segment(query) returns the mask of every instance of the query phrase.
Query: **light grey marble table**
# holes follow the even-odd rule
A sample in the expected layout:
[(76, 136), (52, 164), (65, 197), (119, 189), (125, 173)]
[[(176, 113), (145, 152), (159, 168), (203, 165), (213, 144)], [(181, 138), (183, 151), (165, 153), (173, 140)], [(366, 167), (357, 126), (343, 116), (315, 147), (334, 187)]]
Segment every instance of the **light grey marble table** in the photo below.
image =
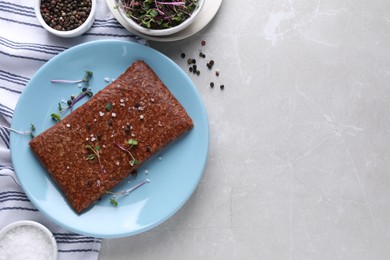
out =
[[(188, 73), (198, 87), (208, 112), (211, 138), (209, 158), (202, 180), (194, 194), (181, 210), (165, 223), (145, 233), (127, 238), (104, 240), (99, 259), (306, 259), (390, 259), (390, 43), (390, 0), (327, 0), (285, 0), (265, 1), (253, 0), (243, 1), (225, 0), (216, 18), (200, 33), (188, 39), (173, 43), (151, 43), (152, 47), (166, 54), (187, 71), (186, 59), (180, 57), (181, 51), (195, 58), (201, 49), (220, 71), (219, 78), (206, 69), (204, 60), (198, 58), (202, 70), (199, 76)], [(212, 80), (216, 84), (213, 89), (208, 86)], [(200, 40), (206, 40), (206, 46), (200, 46)], [(218, 88), (220, 84), (226, 85), (223, 91)]]

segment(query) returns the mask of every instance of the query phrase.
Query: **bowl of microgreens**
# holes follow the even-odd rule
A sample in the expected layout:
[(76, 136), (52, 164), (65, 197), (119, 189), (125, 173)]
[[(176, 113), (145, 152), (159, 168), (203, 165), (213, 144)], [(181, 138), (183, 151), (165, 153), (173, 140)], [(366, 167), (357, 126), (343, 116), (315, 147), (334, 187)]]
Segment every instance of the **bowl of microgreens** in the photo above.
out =
[(181, 31), (190, 25), (195, 19), (201, 10), (205, 0), (124, 0), (116, 0), (119, 13), (129, 26), (141, 33), (152, 36), (164, 36), (171, 35), (180, 31)]

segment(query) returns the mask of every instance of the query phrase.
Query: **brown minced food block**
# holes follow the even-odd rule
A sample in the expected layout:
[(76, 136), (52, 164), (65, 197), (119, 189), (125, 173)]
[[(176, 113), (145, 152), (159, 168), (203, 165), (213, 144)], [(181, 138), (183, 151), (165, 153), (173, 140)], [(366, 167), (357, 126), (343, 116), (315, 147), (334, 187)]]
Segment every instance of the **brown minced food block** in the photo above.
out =
[[(190, 130), (193, 126), (193, 122), (183, 107), (148, 65), (142, 61), (135, 61), (119, 78), (97, 93), (88, 101), (55, 125), (40, 134), (30, 141), (30, 147), (63, 193), (69, 203), (77, 213), (83, 212), (140, 166), (144, 162), (170, 143)], [(119, 146), (126, 149), (130, 147), (126, 142), (131, 139), (137, 140), (138, 144), (130, 148), (131, 155), (119, 148)], [(87, 146), (98, 149), (99, 159), (96, 155), (88, 159), (93, 153)], [(129, 164), (132, 160), (131, 154), (139, 162), (134, 165)]]

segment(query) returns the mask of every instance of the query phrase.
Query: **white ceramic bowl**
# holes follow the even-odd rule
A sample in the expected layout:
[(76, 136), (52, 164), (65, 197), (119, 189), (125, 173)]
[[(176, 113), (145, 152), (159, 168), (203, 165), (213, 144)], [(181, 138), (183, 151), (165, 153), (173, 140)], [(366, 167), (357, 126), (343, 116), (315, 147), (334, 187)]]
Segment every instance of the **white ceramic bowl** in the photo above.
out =
[(36, 16), (39, 22), (46, 30), (55, 35), (61, 37), (68, 38), (80, 36), (90, 29), (95, 19), (96, 5), (96, 0), (91, 0), (92, 2), (91, 11), (89, 15), (84, 23), (78, 27), (72, 30), (68, 31), (60, 31), (52, 28), (44, 21), (40, 10), (41, 0), (35, 0), (35, 5), (34, 7)]
[(119, 5), (117, 9), (120, 14), (120, 15), (130, 27), (139, 32), (146, 35), (153, 36), (166, 36), (174, 34), (179, 32), (183, 30), (189, 26), (196, 18), (197, 16), (200, 12), (204, 4), (205, 0), (198, 0), (198, 6), (193, 12), (190, 17), (180, 24), (174, 27), (165, 29), (149, 29), (141, 26), (134, 21), (126, 15), (125, 11), (120, 7), (120, 1), (122, 0), (116, 0), (116, 4)]
[[(41, 224), (37, 222), (25, 220), (12, 223), (3, 228), (0, 232), (0, 251), (3, 257), (8, 257), (8, 254), (15, 253), (20, 255), (17, 256), (23, 257), (27, 255), (29, 259), (37, 259), (42, 258), (43, 255), (49, 259), (57, 260), (58, 250), (56, 241), (51, 231)], [(18, 255), (12, 255), (17, 259), (22, 259), (16, 256)]]

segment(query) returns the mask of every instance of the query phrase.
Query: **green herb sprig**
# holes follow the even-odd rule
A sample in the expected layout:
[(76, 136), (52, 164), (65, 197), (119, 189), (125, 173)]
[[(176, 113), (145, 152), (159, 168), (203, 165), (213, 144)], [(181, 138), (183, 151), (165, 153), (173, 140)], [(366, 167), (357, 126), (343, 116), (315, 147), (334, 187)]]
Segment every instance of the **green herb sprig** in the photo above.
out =
[(138, 141), (134, 139), (129, 139), (127, 142), (127, 143), (129, 146), (127, 148), (117, 143), (114, 143), (115, 145), (123, 151), (129, 154), (131, 158), (131, 160), (129, 162), (130, 165), (133, 166), (134, 166), (140, 162), (133, 156), (133, 155), (130, 150), (135, 146), (139, 145), (138, 144)]
[(34, 133), (36, 129), (35, 125), (33, 124), (31, 124), (30, 129), (29, 131), (23, 131), (12, 128), (2, 125), (0, 125), (0, 128), (2, 128), (13, 132), (21, 135), (28, 135), (32, 138), (33, 138), (35, 137)]
[(79, 101), (86, 96), (91, 97), (93, 96), (93, 94), (90, 87), (88, 87), (90, 79), (91, 79), (93, 75), (93, 71), (87, 70), (85, 72), (85, 76), (83, 79), (79, 80), (71, 80), (55, 79), (50, 81), (53, 83), (68, 83), (72, 84), (77, 83), (85, 83), (85, 87), (83, 87), (82, 91), (76, 96), (71, 96), (69, 100), (67, 101), (67, 105), (64, 109), (61, 103), (62, 102), (58, 103), (58, 113), (53, 113), (52, 112), (51, 117), (53, 120), (58, 122), (61, 121), (61, 114), (66, 111), (68, 110), (73, 111), (73, 106)]
[(58, 122), (61, 121), (61, 114), (69, 109), (71, 113), (75, 104), (82, 99), (87, 96), (89, 98), (93, 96), (93, 93), (90, 88), (87, 88), (85, 87), (81, 90), (83, 91), (76, 96), (72, 96), (67, 102), (67, 106), (65, 107), (63, 107), (61, 103), (62, 102), (58, 103), (58, 113), (52, 113), (51, 116), (52, 119)]
[(152, 29), (165, 29), (174, 27), (180, 24), (189, 18), (198, 5), (198, 0), (167, 0), (163, 1), (151, 0), (119, 0), (118, 6), (125, 12), (127, 16), (133, 20), (141, 26), (145, 28)]
[(105, 193), (114, 195), (110, 198), (110, 202), (114, 207), (118, 207), (119, 205), (118, 199), (126, 195), (127, 195), (136, 189), (144, 185), (145, 184), (150, 183), (150, 179), (146, 179), (140, 183), (126, 190), (118, 192), (114, 192), (108, 191)]
[(84, 88), (83, 87), (82, 92), (80, 92), (77, 96), (73, 97), (73, 95), (70, 100), (67, 101), (68, 106), (64, 108), (63, 109), (60, 103), (59, 103), (58, 107), (60, 108), (59, 112), (62, 113), (67, 110), (70, 109), (71, 113), (74, 105), (83, 98), (87, 96), (89, 98), (93, 96), (93, 93), (90, 88)]
[(94, 146), (94, 147), (90, 145), (86, 145), (85, 148), (90, 151), (93, 152), (86, 156), (86, 160), (91, 161), (97, 159), (100, 167), (101, 173), (104, 174), (104, 170), (103, 166), (101, 162), (99, 150), (100, 152), (101, 148), (100, 146)]
[(69, 80), (55, 79), (50, 81), (53, 83), (67, 83), (72, 84), (85, 82), (88, 86), (88, 84), (93, 75), (93, 72), (89, 70), (86, 70), (85, 73), (85, 77), (83, 79), (77, 80)]
[(52, 113), (51, 116), (52, 119), (58, 122), (61, 121), (61, 115), (57, 113)]

